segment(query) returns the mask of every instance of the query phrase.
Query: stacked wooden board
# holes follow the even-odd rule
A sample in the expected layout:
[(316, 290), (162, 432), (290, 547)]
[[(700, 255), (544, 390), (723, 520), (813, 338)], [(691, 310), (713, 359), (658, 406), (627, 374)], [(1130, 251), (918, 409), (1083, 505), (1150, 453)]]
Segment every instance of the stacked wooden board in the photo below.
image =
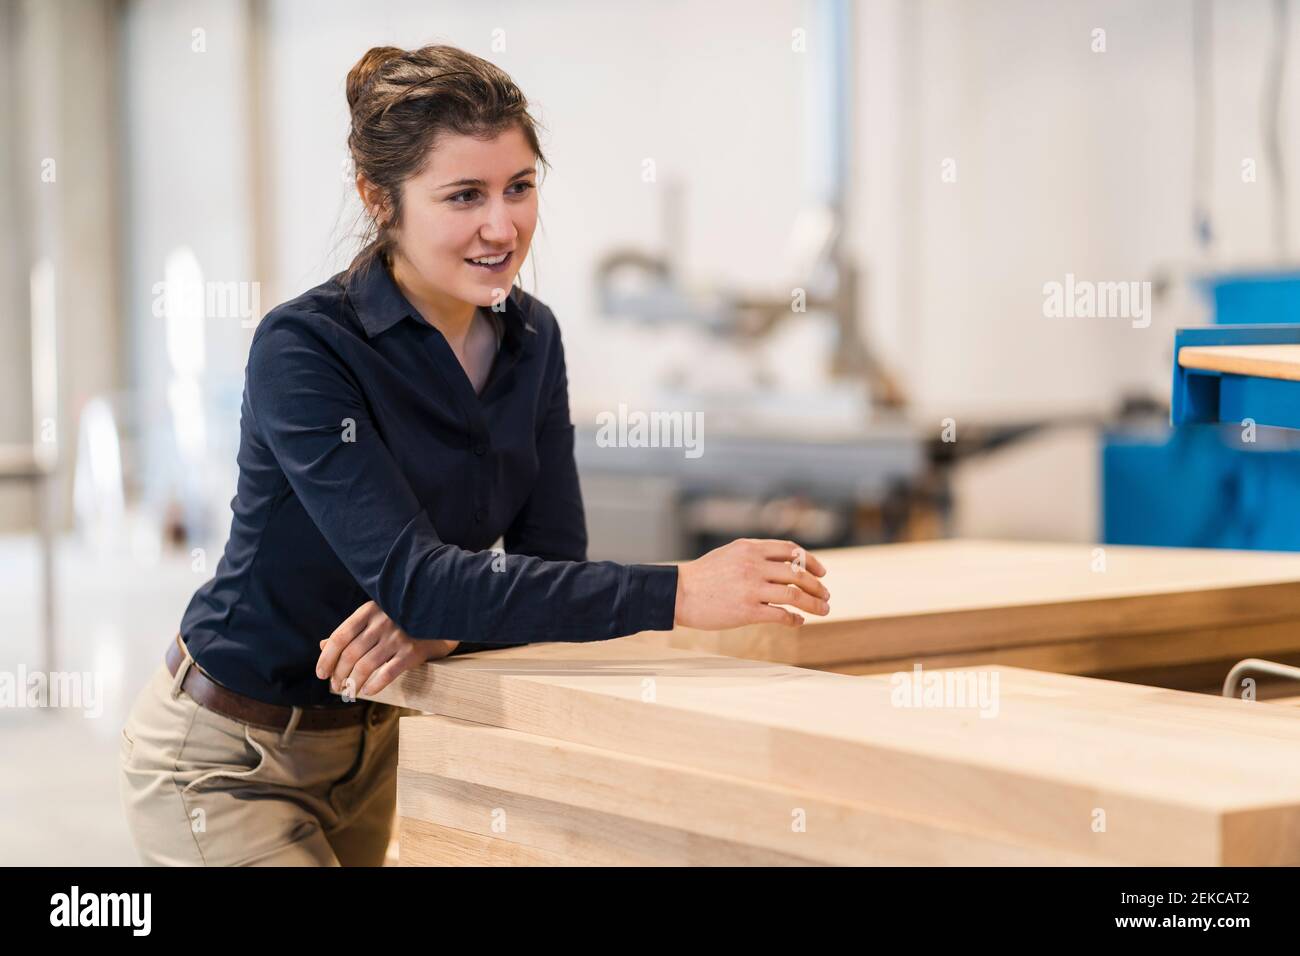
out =
[(716, 632), (684, 628), (635, 636), (648, 646), (670, 646), (747, 659), (773, 661), (850, 674), (888, 672), (922, 661), (929, 667), (954, 667), (995, 663), (1055, 672), (1104, 676), (1182, 688), (1213, 689), (1234, 662), (1249, 656), (1300, 663), (1300, 554), (1286, 553), (984, 541), (940, 541), (818, 551), (832, 596), (830, 615), (807, 617), (804, 626), (763, 625)]
[(930, 696), (934, 673), (856, 677), (623, 641), (537, 645), (447, 659), (409, 672), (375, 698), (427, 713), (401, 720), (398, 790), (402, 864), (618, 865), (809, 864), (1300, 864), (1300, 714), (1290, 708), (1008, 667), (962, 669), (938, 674), (948, 693)]

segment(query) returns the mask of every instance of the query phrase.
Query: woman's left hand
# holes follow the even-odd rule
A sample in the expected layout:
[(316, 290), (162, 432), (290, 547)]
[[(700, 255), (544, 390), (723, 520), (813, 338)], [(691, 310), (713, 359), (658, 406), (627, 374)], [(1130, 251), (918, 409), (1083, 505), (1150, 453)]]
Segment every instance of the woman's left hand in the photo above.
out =
[(447, 656), (459, 645), (457, 640), (415, 639), (402, 630), (373, 600), (357, 608), (327, 639), (320, 642), (321, 652), (316, 668), (318, 678), (330, 678), (331, 689), (349, 699), (365, 694), (377, 693), (403, 672), (418, 665)]

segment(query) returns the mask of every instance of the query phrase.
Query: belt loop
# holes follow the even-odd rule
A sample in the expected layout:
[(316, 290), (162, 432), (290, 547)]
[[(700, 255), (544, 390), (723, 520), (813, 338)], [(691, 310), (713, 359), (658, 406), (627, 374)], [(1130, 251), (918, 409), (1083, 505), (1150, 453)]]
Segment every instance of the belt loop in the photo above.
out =
[(303, 712), (303, 708), (299, 706), (293, 706), (291, 716), (288, 723), (279, 740), (279, 746), (283, 748), (288, 746), (300, 721)]
[(178, 698), (185, 678), (191, 666), (194, 662), (185, 645), (178, 637), (177, 642), (181, 647), (183, 654), (183, 658), (177, 669), (175, 675), (173, 675), (170, 694), (173, 700)]

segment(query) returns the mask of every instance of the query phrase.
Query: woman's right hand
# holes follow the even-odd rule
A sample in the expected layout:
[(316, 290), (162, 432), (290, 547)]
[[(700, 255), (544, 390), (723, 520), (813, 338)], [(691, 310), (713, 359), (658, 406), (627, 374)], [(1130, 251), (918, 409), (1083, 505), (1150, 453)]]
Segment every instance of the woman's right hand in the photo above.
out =
[(825, 568), (818, 559), (789, 540), (745, 538), (733, 541), (698, 558), (679, 565), (674, 624), (705, 630), (720, 630), (761, 623), (774, 623), (798, 626), (804, 622), (804, 617), (776, 605), (788, 605), (813, 614), (824, 615), (829, 611), (829, 590), (817, 579), (825, 575)]

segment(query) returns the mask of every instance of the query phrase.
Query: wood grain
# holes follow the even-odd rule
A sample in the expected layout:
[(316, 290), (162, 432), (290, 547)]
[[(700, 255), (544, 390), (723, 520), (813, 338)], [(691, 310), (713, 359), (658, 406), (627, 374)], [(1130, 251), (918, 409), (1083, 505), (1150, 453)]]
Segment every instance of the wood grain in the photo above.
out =
[[(1092, 855), (1098, 842), (1089, 826), (1098, 808), (1106, 812), (1106, 857), (1135, 862), (1255, 864), (1300, 862), (1300, 720), (1287, 708), (999, 666), (949, 672), (998, 682), (996, 716), (982, 717), (975, 707), (899, 707), (893, 675), (854, 677), (621, 641), (584, 645), (536, 645), (450, 659), (408, 672), (379, 696), (390, 703), (549, 739), (545, 745), (575, 745), (812, 794), (821, 800), (869, 805), (890, 816), (918, 819), (967, 833), (1005, 835), (1028, 844)], [(414, 758), (403, 727), (403, 764)]]
[(494, 839), (421, 820), (400, 817), (400, 839), (401, 849), (400, 866), (583, 866), (592, 865), (585, 861), (564, 857), (535, 848)]
[[(826, 550), (817, 554), (828, 569), (824, 581), (831, 592), (831, 612), (824, 617), (808, 616), (803, 626), (761, 625), (716, 632), (686, 628), (635, 635), (633, 639), (652, 647), (682, 647), (730, 657), (822, 667), (839, 664), (975, 653), (985, 655), (994, 650), (1092, 641), (1092, 665), (1101, 671), (1121, 666), (1104, 659), (1112, 643), (1146, 635), (1218, 628), (1226, 641), (1245, 626), (1291, 622), (1296, 636), (1290, 647), (1300, 652), (1300, 554), (1206, 549), (1178, 549), (982, 541), (941, 541)], [(1231, 656), (1232, 647), (1214, 656)]]
[(732, 841), (712, 838), (693, 831), (571, 805), (565, 793), (560, 801), (541, 799), (524, 792), (516, 792), (402, 767), (398, 774), (399, 808), (403, 816), (529, 846), (571, 858), (587, 859), (596, 865), (627, 866), (812, 866), (814, 861)]
[[(625, 756), (609, 751), (433, 715), (404, 719), (401, 787), (405, 806), (419, 802), (420, 795), (451, 782), (464, 782), (545, 802), (556, 816), (558, 826), (570, 832), (596, 827), (624, 841), (634, 826), (653, 825), (675, 842), (703, 838), (712, 842), (700, 849), (707, 853), (716, 845), (747, 846), (755, 864), (768, 854), (784, 861), (841, 865), (969, 865), (975, 860), (987, 865), (1098, 865), (1103, 859), (1080, 852), (1019, 841), (1012, 835), (971, 832), (898, 812), (890, 814), (864, 803), (827, 800), (810, 791), (764, 785), (721, 774), (700, 772), (684, 765)], [(506, 813), (507, 829), (499, 838), (529, 842), (542, 839), (536, 832), (519, 836), (515, 817)], [(1108, 834), (1094, 834), (1081, 842), (1098, 855), (1116, 842)], [(1132, 847), (1122, 847), (1125, 857), (1142, 859)]]
[[(1051, 672), (1096, 676), (1141, 669), (1155, 670), (1214, 662), (1219, 685), (1234, 663), (1248, 657), (1276, 658), (1300, 654), (1300, 620), (1270, 622), (1137, 635), (1113, 634), (1103, 637), (1038, 644), (988, 647), (961, 652), (859, 661), (820, 665), (820, 669), (846, 674), (887, 673), (911, 668), (918, 661), (933, 669), (997, 664)], [(1169, 688), (1174, 685), (1153, 681), (1139, 681)]]

